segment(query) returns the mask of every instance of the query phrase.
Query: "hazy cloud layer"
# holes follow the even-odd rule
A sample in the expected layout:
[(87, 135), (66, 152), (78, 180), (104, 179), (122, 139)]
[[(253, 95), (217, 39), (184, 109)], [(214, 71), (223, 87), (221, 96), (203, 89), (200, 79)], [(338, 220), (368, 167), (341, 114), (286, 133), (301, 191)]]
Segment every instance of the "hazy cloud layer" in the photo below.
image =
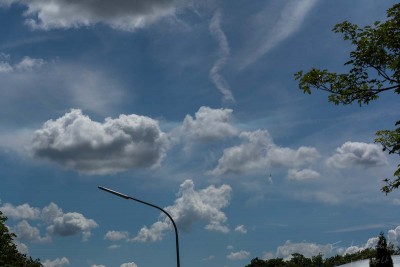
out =
[(352, 167), (357, 165), (365, 167), (370, 167), (379, 166), (387, 164), (386, 157), (382, 150), (380, 146), (376, 144), (357, 142), (345, 142), (341, 147), (337, 148), (335, 154), (326, 160), (328, 166), (338, 168), (347, 168)]
[(250, 254), (250, 252), (242, 250), (241, 250), (237, 252), (232, 252), (227, 255), (227, 259), (232, 260), (241, 260), (249, 258)]
[[(219, 188), (212, 185), (202, 190), (196, 191), (192, 180), (185, 180), (180, 186), (179, 196), (175, 201), (174, 205), (166, 207), (165, 210), (172, 216), (179, 228), (187, 232), (194, 223), (202, 221), (207, 223), (204, 229), (226, 233), (230, 230), (226, 225), (227, 217), (221, 210), (230, 204), (231, 187), (228, 185), (221, 185)], [(164, 231), (171, 228), (172, 224), (168, 218), (164, 216), (164, 220), (158, 221), (148, 228), (144, 226), (133, 240), (145, 242), (148, 241), (157, 241), (162, 239)]]
[(216, 61), (211, 69), (209, 74), (211, 79), (217, 88), (223, 95), (223, 101), (228, 102), (234, 102), (235, 100), (229, 85), (220, 72), (225, 65), (230, 55), (230, 48), (226, 36), (221, 28), (220, 22), (221, 18), (221, 13), (216, 10), (210, 22), (209, 28), (211, 35), (216, 39), (219, 45), (219, 57), (217, 61)]
[(309, 147), (301, 147), (296, 150), (284, 147), (280, 147), (273, 143), (272, 139), (268, 132), (264, 130), (259, 130), (252, 132), (243, 132), (239, 135), (243, 140), (243, 144), (225, 149), (222, 156), (219, 160), (216, 168), (210, 172), (213, 175), (221, 175), (231, 173), (240, 173), (257, 170), (264, 168), (275, 167), (295, 167), (300, 166), (314, 162), (319, 157), (319, 153), (315, 148)]
[(93, 121), (87, 116), (83, 115), (81, 111), (75, 109), (66, 114), (62, 117), (55, 120), (50, 120), (45, 123), (42, 128), (36, 131), (33, 138), (30, 149), (33, 156), (50, 160), (68, 168), (74, 169), (82, 173), (89, 174), (109, 174), (127, 170), (132, 168), (149, 167), (154, 167), (158, 165), (164, 157), (168, 146), (168, 141), (163, 133), (158, 126), (158, 122), (148, 117), (135, 115), (121, 115), (116, 119), (108, 118), (102, 123)]
[[(107, 114), (118, 104), (123, 100), (123, 92), (119, 82), (114, 79), (109, 78), (110, 75), (103, 71), (93, 67), (74, 64), (67, 64), (57, 61), (47, 62), (42, 59), (37, 58), (25, 57), (14, 62), (10, 55), (1, 54), (0, 59), (0, 79), (2, 83), (0, 91), (3, 97), (0, 100), (0, 111), (23, 122), (30, 123), (35, 119), (43, 117), (53, 111), (65, 110), (71, 107), (79, 107), (102, 115)], [(26, 116), (27, 112), (32, 113), (32, 116)], [(14, 104), (19, 102), (19, 106)], [(35, 110), (34, 114), (31, 110)]]
[(124, 0), (116, 0), (112, 1), (104, 0), (88, 0), (76, 1), (60, 0), (54, 1), (32, 0), (28, 1), (24, 0), (0, 0), (0, 5), (7, 6), (11, 4), (18, 4), (26, 7), (27, 9), (24, 13), (26, 24), (30, 26), (34, 29), (40, 29), (45, 30), (61, 28), (74, 28), (84, 26), (90, 26), (94, 24), (101, 23), (108, 25), (112, 28), (129, 31), (133, 31), (138, 28), (141, 28), (154, 22), (165, 16), (174, 16), (176, 9), (183, 1), (173, 0), (140, 0), (136, 1)]
[(193, 139), (196, 139), (204, 141), (211, 141), (225, 138), (237, 135), (238, 132), (233, 125), (229, 124), (231, 119), (233, 110), (229, 109), (213, 109), (209, 107), (202, 106), (195, 114), (194, 118), (190, 115), (186, 115), (186, 116), (183, 122), (182, 130), (184, 135)]

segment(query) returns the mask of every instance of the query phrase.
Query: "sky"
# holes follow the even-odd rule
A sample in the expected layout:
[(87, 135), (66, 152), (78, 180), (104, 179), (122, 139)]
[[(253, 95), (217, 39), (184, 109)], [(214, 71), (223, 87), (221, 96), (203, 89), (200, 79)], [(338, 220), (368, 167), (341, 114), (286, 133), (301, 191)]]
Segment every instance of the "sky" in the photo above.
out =
[(293, 73), (315, 67), (344, 73), (351, 46), (331, 31), (335, 24), (347, 20), (362, 26), (386, 20), (386, 11), (397, 1), (363, 0), (346, 1), (298, 0), (235, 1), (212, 0), (142, 0), (134, 1), (0, 0), (0, 164), (2, 172), (0, 186), (0, 210), (8, 217), (7, 225), (18, 237), (15, 241), (20, 251), (41, 260), (46, 267), (123, 267), (176, 266), (175, 237), (171, 222), (159, 210), (98, 190), (99, 185), (162, 207), (175, 219), (179, 233), (181, 266), (240, 267), (250, 263), (253, 258), (288, 258), (295, 251), (309, 257), (321, 253), (327, 256), (348, 253), (374, 246), (381, 231), (393, 245), (400, 242), (400, 194), (397, 190), (387, 196), (379, 190), (384, 185), (382, 179), (391, 177), (398, 163), (398, 157), (386, 154), (374, 140), (376, 130), (392, 129), (399, 118), (398, 99), (388, 92), (367, 106), (336, 106), (328, 102), (326, 93), (318, 91), (306, 96), (299, 89)]

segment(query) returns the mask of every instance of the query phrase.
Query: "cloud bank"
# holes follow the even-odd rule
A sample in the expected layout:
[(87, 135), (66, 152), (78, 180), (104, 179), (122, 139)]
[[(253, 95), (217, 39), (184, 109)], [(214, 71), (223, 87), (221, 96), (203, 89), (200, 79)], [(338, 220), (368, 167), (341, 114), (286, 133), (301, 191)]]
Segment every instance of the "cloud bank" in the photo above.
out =
[(67, 168), (74, 169), (85, 174), (106, 174), (115, 173), (133, 168), (141, 168), (158, 166), (164, 157), (168, 146), (168, 141), (165, 135), (158, 126), (158, 122), (148, 117), (135, 115), (121, 115), (116, 119), (106, 118), (103, 123), (92, 121), (89, 117), (82, 114), (81, 110), (75, 109), (67, 113), (62, 117), (55, 120), (50, 120), (45, 123), (42, 128), (36, 131), (31, 143), (30, 151), (34, 157), (46, 159), (57, 163)]
[[(55, 203), (52, 202), (41, 210), (37, 208), (32, 207), (28, 204), (18, 205), (20, 206), (14, 206), (10, 203), (6, 203), (2, 206), (0, 208), (4, 215), (20, 222), (16, 226), (12, 228), (17, 235), (18, 240), (22, 240), (34, 243), (44, 243), (51, 242), (53, 236), (72, 236), (82, 234), (82, 240), (86, 242), (91, 235), (91, 231), (99, 225), (93, 219), (88, 219), (82, 214), (75, 212), (64, 213)], [(40, 230), (37, 226), (33, 226), (27, 221), (40, 221), (47, 227), (45, 236), (40, 236)]]

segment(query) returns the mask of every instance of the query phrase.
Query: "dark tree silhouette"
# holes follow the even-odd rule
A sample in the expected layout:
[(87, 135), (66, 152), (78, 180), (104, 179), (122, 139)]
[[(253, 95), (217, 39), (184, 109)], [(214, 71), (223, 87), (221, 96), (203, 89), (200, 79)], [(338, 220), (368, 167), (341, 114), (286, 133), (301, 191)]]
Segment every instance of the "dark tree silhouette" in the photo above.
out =
[(370, 267), (393, 267), (393, 261), (391, 255), (392, 249), (389, 248), (383, 233), (381, 231), (379, 238), (376, 248), (376, 255), (375, 259), (371, 259), (370, 262)]

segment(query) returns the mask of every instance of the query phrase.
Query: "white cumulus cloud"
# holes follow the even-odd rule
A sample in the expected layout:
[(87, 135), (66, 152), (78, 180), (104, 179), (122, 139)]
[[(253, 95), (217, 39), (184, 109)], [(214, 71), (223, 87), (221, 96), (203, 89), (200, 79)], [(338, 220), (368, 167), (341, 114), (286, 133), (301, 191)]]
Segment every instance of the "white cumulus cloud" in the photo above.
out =
[[(180, 186), (179, 196), (175, 201), (174, 205), (166, 207), (165, 209), (172, 217), (175, 221), (179, 229), (186, 231), (190, 230), (191, 225), (197, 222), (202, 221), (207, 223), (205, 229), (226, 233), (230, 230), (226, 225), (227, 218), (224, 212), (220, 210), (229, 205), (230, 199), (231, 187), (228, 185), (221, 185), (219, 188), (212, 185), (202, 190), (196, 191), (192, 180), (185, 180)], [(158, 221), (148, 228), (144, 226), (133, 240), (136, 241), (156, 241), (162, 239), (164, 231), (172, 229), (172, 224), (168, 218), (164, 216), (164, 220)]]
[(154, 167), (158, 165), (165, 156), (168, 145), (168, 141), (164, 133), (160, 130), (158, 122), (148, 117), (135, 115), (121, 115), (116, 119), (108, 118), (102, 123), (92, 121), (89, 117), (82, 114), (81, 110), (74, 109), (60, 118), (48, 121), (38, 130), (35, 133), (31, 143), (30, 150), (35, 157), (47, 159), (56, 162), (65, 167), (73, 169), (85, 174), (109, 174), (127, 170), (132, 168), (145, 167)]
[(215, 140), (233, 136), (237, 135), (238, 132), (230, 123), (231, 118), (233, 110), (229, 109), (213, 109), (209, 107), (203, 106), (195, 113), (194, 119), (191, 115), (186, 115), (182, 127), (182, 131), (191, 138), (196, 139), (207, 141)]
[(371, 167), (383, 165), (387, 163), (385, 155), (379, 145), (375, 144), (359, 142), (349, 142), (344, 143), (341, 147), (337, 148), (335, 154), (328, 158), (326, 162), (328, 166), (338, 168), (346, 168), (351, 167), (357, 165), (367, 167)]
[(54, 235), (67, 236), (78, 235), (76, 234), (83, 233), (83, 240), (86, 241), (90, 237), (92, 229), (97, 227), (98, 225), (94, 220), (85, 218), (82, 214), (74, 212), (70, 212), (62, 215), (54, 219), (52, 224), (47, 228), (48, 232)]
[(14, 227), (13, 231), (17, 236), (18, 239), (35, 243), (44, 243), (51, 242), (51, 237), (47, 235), (45, 237), (41, 237), (40, 234), (40, 230), (36, 227), (30, 225), (27, 221), (23, 220), (23, 221), (19, 222), (16, 227)]
[(76, 1), (62, 0), (54, 1), (32, 0), (28, 1), (22, 0), (2, 0), (0, 3), (6, 6), (12, 4), (18, 4), (26, 7), (27, 9), (24, 13), (26, 23), (35, 29), (41, 29), (45, 30), (61, 28), (74, 28), (84, 26), (90, 26), (98, 23), (102, 23), (114, 28), (129, 31), (133, 31), (136, 29), (141, 28), (155, 22), (164, 17), (175, 15), (175, 11), (182, 1), (174, 0), (140, 0), (136, 1), (118, 0), (111, 1), (105, 0), (88, 0)]
[(239, 135), (243, 140), (242, 144), (225, 149), (222, 156), (219, 160), (216, 168), (209, 173), (213, 175), (221, 175), (229, 173), (242, 173), (248, 171), (252, 171), (274, 166), (278, 167), (282, 166), (287, 167), (294, 167), (312, 163), (319, 157), (319, 153), (315, 148), (309, 147), (301, 147), (296, 150), (290, 148), (277, 146), (272, 140), (268, 132), (264, 130), (258, 130), (253, 132), (243, 132)]
[(9, 203), (4, 203), (4, 205), (0, 207), (0, 209), (4, 215), (15, 220), (28, 219), (32, 220), (40, 217), (40, 210), (37, 208), (32, 207), (28, 204), (27, 203), (17, 206), (16, 207)]
[(117, 241), (125, 239), (128, 239), (129, 235), (130, 234), (126, 231), (109, 231), (105, 234), (104, 239), (112, 241)]
[[(67, 236), (76, 235), (82, 233), (84, 242), (90, 237), (92, 229), (98, 226), (94, 220), (88, 219), (80, 213), (74, 212), (64, 213), (55, 203), (51, 202), (50, 204), (42, 209), (32, 207), (28, 204), (24, 204), (19, 206), (13, 206), (12, 204), (6, 203), (2, 206), (7, 208), (4, 210), (15, 219), (21, 221), (13, 228), (19, 239), (39, 243), (50, 242), (53, 235)], [(44, 223), (47, 227), (47, 234), (43, 237), (41, 236), (39, 228), (28, 223), (28, 220), (37, 220)]]

